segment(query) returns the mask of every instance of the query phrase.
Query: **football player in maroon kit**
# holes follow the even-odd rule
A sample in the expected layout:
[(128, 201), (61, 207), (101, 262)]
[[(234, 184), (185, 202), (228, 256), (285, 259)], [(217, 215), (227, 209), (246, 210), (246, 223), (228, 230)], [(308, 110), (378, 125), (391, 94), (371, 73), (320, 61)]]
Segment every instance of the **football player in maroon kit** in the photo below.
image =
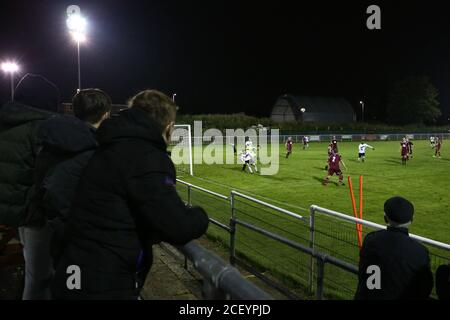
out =
[(338, 153), (338, 143), (334, 135), (333, 138), (330, 143), (328, 147), (329, 152), (328, 153), (330, 157), (331, 154), (330, 149), (334, 154)]
[(406, 138), (403, 138), (401, 143), (400, 144), (400, 149), (402, 160), (402, 164), (405, 165), (408, 159), (409, 153), (409, 146), (407, 140), (406, 142)]
[(329, 168), (327, 177), (324, 179), (323, 184), (326, 185), (329, 183), (329, 178), (335, 174), (339, 177), (339, 185), (345, 185), (343, 181), (343, 176), (342, 172), (340, 168), (340, 164), (342, 164), (346, 170), (347, 168), (342, 160), (342, 156), (338, 153), (334, 153), (329, 157), (328, 162), (328, 166)]
[(434, 145), (435, 151), (435, 155), (432, 157), (437, 157), (441, 158), (441, 152), (440, 152), (442, 145), (442, 139), (439, 139), (437, 136), (435, 139), (435, 147)]
[(291, 137), (289, 137), (285, 144), (287, 154), (286, 152), (286, 159), (291, 155), (293, 146), (293, 142)]
[[(337, 141), (334, 135), (333, 138), (328, 146), (327, 151), (328, 155), (328, 159), (329, 158), (333, 155), (337, 153), (338, 153), (338, 148)], [(329, 166), (327, 160), (327, 163), (325, 167), (325, 170), (328, 170)]]

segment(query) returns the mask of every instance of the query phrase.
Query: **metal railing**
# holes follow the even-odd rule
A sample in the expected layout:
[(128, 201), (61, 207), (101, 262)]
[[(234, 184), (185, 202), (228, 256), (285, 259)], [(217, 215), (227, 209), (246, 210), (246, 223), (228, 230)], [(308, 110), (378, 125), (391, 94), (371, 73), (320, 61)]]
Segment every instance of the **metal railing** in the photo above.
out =
[(191, 261), (197, 271), (202, 275), (204, 280), (203, 285), (203, 294), (206, 299), (217, 299), (252, 300), (274, 300), (271, 296), (243, 277), (239, 271), (234, 267), (228, 264), (219, 257), (213, 253), (194, 242), (190, 242), (184, 246), (177, 248), (187, 259)]
[[(186, 192), (185, 201), (191, 206), (193, 202), (194, 194), (193, 196), (194, 191), (198, 191), (202, 194), (208, 196), (209, 199), (212, 198), (216, 200), (223, 201), (228, 205), (229, 198), (223, 195), (201, 187), (191, 184), (181, 180), (177, 179), (177, 183), (182, 185), (186, 188)], [(230, 232), (230, 227), (223, 222), (215, 218), (210, 216), (209, 219), (211, 223), (226, 231)], [(204, 203), (200, 203), (196, 202), (197, 205), (202, 205), (208, 207), (208, 204)], [(225, 211), (229, 213), (229, 210)], [(210, 213), (210, 211), (207, 212)]]
[[(210, 190), (179, 180), (178, 183), (186, 189), (184, 193), (185, 201), (191, 204), (211, 206), (211, 202), (219, 202), (221, 208), (213, 207), (213, 211), (206, 208), (212, 224), (228, 234), (219, 236), (225, 245), (228, 241), (229, 259), (231, 265), (238, 263), (259, 278), (289, 297), (294, 298), (299, 297), (271, 277), (267, 277), (255, 267), (246, 263), (262, 265), (270, 274), (283, 277), (293, 278), (296, 284), (303, 284), (304, 289), (311, 294), (315, 294), (317, 299), (321, 299), (325, 296), (353, 298), (357, 280), (359, 253), (355, 233), (355, 225), (360, 224), (371, 230), (385, 229), (385, 226), (364, 220), (358, 219), (348, 215), (313, 205), (305, 213), (308, 217), (279, 207), (233, 190), (228, 197)], [(439, 264), (450, 261), (450, 245), (419, 236), (410, 234), (412, 238), (440, 252), (430, 252), (430, 256), (435, 257), (432, 263), (433, 273)], [(278, 252), (259, 239), (253, 239), (252, 244), (245, 243), (245, 238), (251, 239), (250, 234), (243, 234), (244, 229), (281, 245)], [(270, 258), (264, 257), (263, 262), (256, 261), (263, 256), (263, 251), (270, 249)], [(327, 271), (328, 277), (325, 276), (325, 264), (330, 264), (333, 268)], [(294, 252), (301, 253), (300, 257), (292, 263)], [(276, 254), (282, 261), (272, 264)], [(330, 217), (333, 221), (324, 221), (322, 217)], [(282, 265), (291, 263), (291, 269)], [(286, 251), (286, 247), (295, 251)], [(193, 196), (197, 193), (203, 196)], [(328, 293), (323, 288), (330, 289)], [(238, 244), (244, 248), (237, 248)], [(340, 291), (347, 291), (346, 295)], [(296, 273), (295, 277), (290, 273)], [(349, 278), (350, 273), (353, 278)]]
[[(338, 212), (317, 206), (313, 205), (310, 209), (311, 239), (313, 248), (327, 253), (353, 264), (359, 264), (359, 250), (355, 228), (356, 224), (363, 226), (363, 234), (365, 235), (372, 231), (385, 230), (387, 227), (383, 225), (360, 219)], [(439, 265), (445, 264), (450, 261), (450, 245), (414, 234), (408, 234), (411, 238), (421, 243), (428, 248), (432, 272), (435, 273)], [(354, 288), (357, 279), (348, 277), (348, 275), (330, 272), (333, 275), (335, 291), (340, 290), (344, 287), (349, 291)], [(318, 239), (315, 238), (318, 234)]]

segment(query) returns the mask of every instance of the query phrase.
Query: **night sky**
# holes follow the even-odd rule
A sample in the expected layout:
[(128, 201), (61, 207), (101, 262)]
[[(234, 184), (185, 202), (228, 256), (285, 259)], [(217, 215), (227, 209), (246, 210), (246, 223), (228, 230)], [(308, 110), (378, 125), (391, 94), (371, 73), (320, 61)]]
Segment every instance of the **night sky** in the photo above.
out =
[[(293, 1), (214, 0), (106, 1), (44, 1), (16, 0), (0, 2), (0, 60), (14, 59), (20, 63), (23, 74), (27, 72), (42, 74), (57, 84), (65, 101), (69, 101), (77, 86), (76, 46), (66, 28), (66, 7), (77, 3), (88, 20), (88, 42), (82, 45), (82, 87), (98, 87), (108, 92), (115, 103), (123, 103), (140, 89), (157, 88), (170, 95), (177, 93), (176, 99), (182, 113), (217, 113), (244, 112), (255, 115), (268, 116), (272, 106), (278, 96), (285, 93), (304, 95), (345, 96), (357, 109), (359, 100), (366, 100), (367, 119), (382, 119), (388, 91), (393, 82), (410, 75), (428, 75), (441, 93), (439, 99), (445, 112), (444, 120), (450, 117), (450, 22), (444, 1)], [(371, 4), (380, 5), (382, 12), (382, 30), (371, 31), (366, 28), (366, 7)], [(0, 102), (6, 102), (9, 94), (9, 81), (3, 74), (0, 78)]]

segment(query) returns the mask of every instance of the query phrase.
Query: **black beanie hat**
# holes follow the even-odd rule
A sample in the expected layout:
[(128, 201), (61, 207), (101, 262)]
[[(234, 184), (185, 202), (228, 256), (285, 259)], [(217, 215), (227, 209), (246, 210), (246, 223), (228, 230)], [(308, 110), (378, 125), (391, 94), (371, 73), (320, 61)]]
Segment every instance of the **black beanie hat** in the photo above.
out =
[(57, 112), (60, 101), (60, 95), (58, 87), (43, 76), (31, 74), (27, 74), (18, 84), (14, 96), (14, 100), (25, 105), (52, 112)]
[(400, 224), (404, 224), (412, 221), (413, 216), (414, 212), (414, 207), (412, 203), (405, 199), (401, 197), (397, 196), (389, 199), (385, 202), (384, 207), (384, 211), (389, 220), (396, 223)]

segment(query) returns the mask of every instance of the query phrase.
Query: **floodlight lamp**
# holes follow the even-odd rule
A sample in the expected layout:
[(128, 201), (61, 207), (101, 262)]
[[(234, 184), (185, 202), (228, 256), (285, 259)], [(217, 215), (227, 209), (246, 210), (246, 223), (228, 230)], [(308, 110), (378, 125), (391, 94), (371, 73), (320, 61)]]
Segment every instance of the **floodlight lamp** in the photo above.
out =
[(71, 32), (72, 38), (78, 43), (82, 43), (86, 41), (86, 35), (84, 33), (80, 32)]
[(74, 32), (83, 33), (86, 29), (87, 23), (85, 18), (78, 14), (71, 14), (73, 15), (69, 15), (69, 16), (66, 22), (67, 22), (67, 26), (69, 30)]
[(305, 108), (301, 108), (300, 110), (303, 114), (306, 110)]
[(9, 73), (13, 73), (18, 71), (19, 70), (19, 66), (16, 63), (12, 62), (5, 62), (1, 64), (1, 68), (4, 72)]

